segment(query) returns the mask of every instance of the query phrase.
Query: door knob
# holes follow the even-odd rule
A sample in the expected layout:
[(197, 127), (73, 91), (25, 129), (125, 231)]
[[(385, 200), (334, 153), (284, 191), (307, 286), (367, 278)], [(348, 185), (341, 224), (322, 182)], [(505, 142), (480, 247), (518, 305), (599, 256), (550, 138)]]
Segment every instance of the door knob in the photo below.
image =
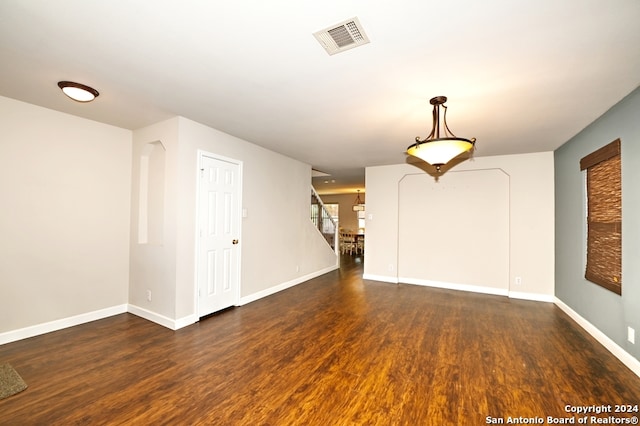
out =
[(232, 242), (234, 245), (237, 244), (238, 244), (239, 240), (237, 239), (233, 239)]

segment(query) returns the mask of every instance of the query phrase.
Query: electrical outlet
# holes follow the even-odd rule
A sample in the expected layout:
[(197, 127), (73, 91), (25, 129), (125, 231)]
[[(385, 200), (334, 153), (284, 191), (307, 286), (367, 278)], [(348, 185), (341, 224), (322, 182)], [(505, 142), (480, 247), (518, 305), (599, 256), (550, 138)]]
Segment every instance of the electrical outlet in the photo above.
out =
[(633, 344), (635, 344), (635, 331), (632, 327), (628, 327), (628, 341)]
[(518, 276), (516, 276), (515, 279), (515, 285), (520, 286), (522, 285), (522, 277)]
[(152, 294), (151, 290), (147, 290), (146, 294), (147, 300), (147, 301), (151, 302), (152, 300)]

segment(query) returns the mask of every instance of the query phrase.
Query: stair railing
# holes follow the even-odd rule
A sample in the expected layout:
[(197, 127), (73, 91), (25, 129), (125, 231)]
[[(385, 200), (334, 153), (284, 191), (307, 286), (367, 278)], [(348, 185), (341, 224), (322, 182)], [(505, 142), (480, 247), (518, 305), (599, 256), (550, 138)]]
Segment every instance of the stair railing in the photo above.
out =
[(338, 252), (338, 248), (336, 243), (338, 240), (338, 227), (336, 221), (333, 219), (324, 205), (320, 197), (312, 186), (311, 189), (311, 219), (315, 226), (324, 237), (327, 242), (337, 254)]

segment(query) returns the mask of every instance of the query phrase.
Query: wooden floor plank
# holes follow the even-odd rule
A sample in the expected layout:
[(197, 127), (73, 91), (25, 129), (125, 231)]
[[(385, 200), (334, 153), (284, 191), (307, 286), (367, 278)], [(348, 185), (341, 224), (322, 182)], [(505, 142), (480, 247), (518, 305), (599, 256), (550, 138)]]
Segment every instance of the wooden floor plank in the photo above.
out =
[(184, 329), (172, 331), (130, 314), (125, 314), (0, 346), (0, 360), (11, 363), (30, 386), (24, 392), (0, 401), (0, 425), (161, 425), (204, 424), (227, 425), (487, 425), (487, 418), (530, 417), (578, 417), (565, 412), (565, 405), (640, 404), (640, 379), (553, 304), (508, 299), (503, 297), (362, 280), (362, 259), (345, 255), (342, 269), (239, 308), (219, 313)]

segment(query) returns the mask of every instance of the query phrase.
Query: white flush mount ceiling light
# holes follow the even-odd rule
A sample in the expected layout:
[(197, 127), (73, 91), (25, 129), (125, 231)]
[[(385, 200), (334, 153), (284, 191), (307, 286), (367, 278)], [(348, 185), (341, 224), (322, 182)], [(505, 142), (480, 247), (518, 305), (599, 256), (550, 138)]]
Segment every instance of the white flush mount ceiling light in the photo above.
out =
[[(416, 143), (407, 148), (407, 154), (417, 157), (430, 164), (436, 167), (439, 173), (441, 167), (457, 156), (474, 148), (476, 139), (474, 138), (468, 139), (455, 136), (448, 127), (446, 120), (446, 112), (447, 108), (444, 104), (448, 98), (444, 96), (438, 96), (430, 99), (430, 104), (433, 105), (433, 125), (431, 132), (422, 142), (419, 137), (415, 137)], [(440, 123), (440, 106), (444, 109), (442, 116), (442, 127)]]
[(78, 83), (67, 81), (59, 81), (58, 84), (59, 88), (70, 98), (78, 102), (89, 102), (95, 99), (99, 95), (98, 91), (88, 86)]

